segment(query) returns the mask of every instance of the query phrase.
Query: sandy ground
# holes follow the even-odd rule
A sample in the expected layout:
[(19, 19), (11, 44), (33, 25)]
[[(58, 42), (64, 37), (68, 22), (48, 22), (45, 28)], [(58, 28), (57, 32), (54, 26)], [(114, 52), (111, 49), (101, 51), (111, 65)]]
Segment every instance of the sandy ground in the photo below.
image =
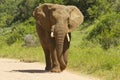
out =
[(98, 79), (86, 76), (79, 75), (71, 73), (67, 71), (64, 71), (60, 73), (53, 73), (44, 71), (44, 64), (40, 63), (28, 63), (20, 62), (19, 60), (5, 59), (0, 59), (0, 80), (100, 80)]

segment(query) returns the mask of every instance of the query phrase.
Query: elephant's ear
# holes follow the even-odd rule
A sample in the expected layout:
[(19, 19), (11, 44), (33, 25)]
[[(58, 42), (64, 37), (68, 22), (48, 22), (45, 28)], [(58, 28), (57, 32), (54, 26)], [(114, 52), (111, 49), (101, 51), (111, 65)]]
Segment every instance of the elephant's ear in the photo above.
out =
[(67, 9), (68, 7), (69, 16), (68, 20), (69, 32), (71, 32), (77, 28), (78, 27), (79, 27), (82, 22), (83, 22), (84, 18), (83, 14), (81, 12), (77, 7), (73, 6), (68, 6)]

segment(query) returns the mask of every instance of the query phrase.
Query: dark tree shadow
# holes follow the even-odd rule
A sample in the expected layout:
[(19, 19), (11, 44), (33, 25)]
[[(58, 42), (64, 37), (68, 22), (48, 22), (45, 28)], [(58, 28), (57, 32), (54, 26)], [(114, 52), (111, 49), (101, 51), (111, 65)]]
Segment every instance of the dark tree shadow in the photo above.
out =
[(45, 73), (50, 71), (40, 70), (13, 70), (9, 72), (16, 72), (29, 73)]

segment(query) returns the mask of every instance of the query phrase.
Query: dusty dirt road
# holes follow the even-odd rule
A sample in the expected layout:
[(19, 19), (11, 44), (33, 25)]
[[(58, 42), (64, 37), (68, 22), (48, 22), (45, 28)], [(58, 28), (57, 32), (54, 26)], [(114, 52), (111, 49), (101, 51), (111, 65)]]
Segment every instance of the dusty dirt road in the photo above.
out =
[(20, 62), (19, 60), (5, 59), (0, 59), (0, 80), (98, 80), (100, 79), (92, 78), (91, 78), (87, 76), (82, 76), (75, 74), (65, 71), (60, 73), (56, 73), (46, 72), (44, 70), (44, 64), (36, 63), (28, 63)]

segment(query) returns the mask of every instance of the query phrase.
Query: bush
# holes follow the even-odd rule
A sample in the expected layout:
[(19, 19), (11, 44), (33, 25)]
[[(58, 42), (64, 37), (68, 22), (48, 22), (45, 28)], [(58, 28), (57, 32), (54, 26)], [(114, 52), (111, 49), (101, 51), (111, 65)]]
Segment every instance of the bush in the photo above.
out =
[(120, 27), (119, 29), (120, 23), (119, 24), (120, 18), (120, 14), (114, 13), (110, 13), (112, 14), (107, 14), (100, 17), (99, 18), (92, 27), (92, 30), (90, 27), (91, 31), (88, 33), (87, 38), (87, 39), (93, 41), (97, 41), (101, 44), (104, 49), (106, 49), (110, 48), (111, 45), (116, 46), (119, 44), (120, 44), (119, 39), (120, 41)]
[(35, 27), (35, 23), (32, 17), (30, 18), (26, 21), (23, 23), (16, 23), (12, 24), (12, 26), (8, 28), (4, 28), (2, 29), (1, 27), (1, 31), (3, 32), (1, 32), (3, 37), (6, 39), (4, 39), (8, 45), (10, 45), (16, 42), (17, 41), (21, 41), (25, 40), (23, 39), (26, 34), (32, 34), (37, 35), (35, 34), (36, 32)]
[(22, 30), (18, 29), (17, 29), (13, 27), (9, 33), (7, 34), (8, 36), (7, 40), (6, 38), (6, 42), (9, 46), (10, 45), (17, 41), (18, 40), (22, 39), (22, 35), (24, 34), (20, 34), (24, 32), (24, 30), (20, 29)]

